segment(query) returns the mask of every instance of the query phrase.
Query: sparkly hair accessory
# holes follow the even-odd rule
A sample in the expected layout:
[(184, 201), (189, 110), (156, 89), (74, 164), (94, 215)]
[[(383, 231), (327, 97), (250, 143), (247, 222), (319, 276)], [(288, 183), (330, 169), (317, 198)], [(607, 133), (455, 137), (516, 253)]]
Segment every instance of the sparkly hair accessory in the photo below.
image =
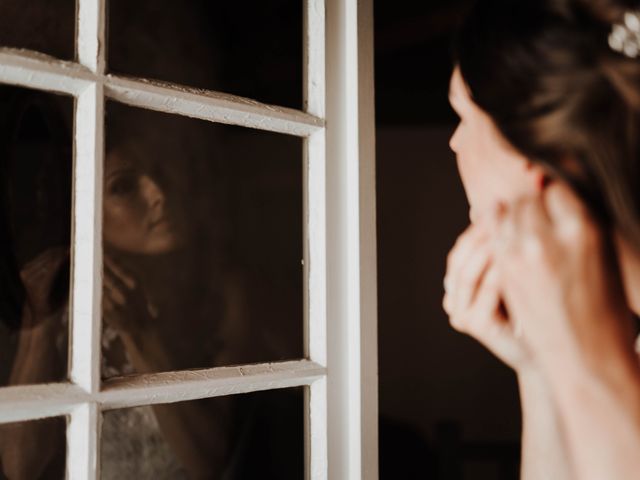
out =
[(624, 23), (615, 23), (609, 36), (609, 45), (613, 50), (621, 53), (630, 58), (637, 58), (640, 54), (640, 10), (636, 11), (627, 11), (624, 15)]

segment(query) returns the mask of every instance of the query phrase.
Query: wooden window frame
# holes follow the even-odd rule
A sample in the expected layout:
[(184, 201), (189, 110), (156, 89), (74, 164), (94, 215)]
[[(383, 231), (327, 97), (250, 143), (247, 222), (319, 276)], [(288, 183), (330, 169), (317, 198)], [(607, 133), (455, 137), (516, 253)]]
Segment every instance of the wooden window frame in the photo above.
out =
[[(105, 48), (105, 0), (78, 0), (77, 25), (77, 62), (66, 62), (27, 50), (0, 48), (0, 83), (70, 95), (75, 98), (73, 193), (72, 269), (70, 304), (70, 381), (65, 383), (0, 388), (0, 424), (63, 415), (69, 418), (67, 433), (67, 478), (74, 480), (99, 478), (99, 442), (101, 415), (104, 410), (300, 386), (305, 388), (305, 426), (306, 478), (315, 479), (378, 478), (376, 237), (375, 218), (375, 135), (373, 101), (373, 0), (304, 0), (304, 108), (300, 110), (265, 105), (229, 94), (106, 74)], [(104, 150), (104, 112), (106, 98), (134, 106), (203, 120), (297, 136), (304, 139), (304, 196), (305, 360), (130, 376), (100, 382), (102, 263), (102, 170)]]

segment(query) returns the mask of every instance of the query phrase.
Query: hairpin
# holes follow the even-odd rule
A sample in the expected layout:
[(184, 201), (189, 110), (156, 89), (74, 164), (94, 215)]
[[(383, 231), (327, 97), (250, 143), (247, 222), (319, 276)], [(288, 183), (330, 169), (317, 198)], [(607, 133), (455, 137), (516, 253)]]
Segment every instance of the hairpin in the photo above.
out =
[(637, 58), (640, 53), (640, 11), (629, 11), (624, 14), (624, 23), (618, 23), (614, 24), (608, 40), (610, 48), (621, 53), (630, 58)]

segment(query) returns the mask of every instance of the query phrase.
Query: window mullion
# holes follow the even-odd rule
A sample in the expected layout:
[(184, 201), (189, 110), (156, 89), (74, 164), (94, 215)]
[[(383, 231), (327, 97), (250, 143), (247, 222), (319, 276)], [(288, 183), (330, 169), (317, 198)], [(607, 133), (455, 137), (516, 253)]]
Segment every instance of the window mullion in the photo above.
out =
[(67, 429), (67, 480), (86, 480), (98, 478), (98, 460), (100, 415), (99, 406), (95, 403), (85, 403), (75, 407), (71, 415)]
[[(91, 396), (97, 395), (100, 389), (102, 262), (102, 201), (104, 138), (104, 87), (101, 79), (105, 69), (105, 0), (78, 0), (77, 40), (77, 54), (79, 62), (99, 77), (77, 97), (75, 113), (74, 145), (73, 194), (72, 268), (71, 306), (70, 379)], [(67, 430), (67, 475), (69, 479), (93, 479), (98, 477), (98, 461), (100, 414), (100, 406), (97, 402), (91, 401), (76, 407), (72, 412)]]
[(329, 479), (361, 478), (366, 480), (378, 478), (378, 451), (377, 336), (375, 182), (375, 139), (373, 79), (373, 0), (327, 0), (327, 193), (327, 262), (328, 374), (327, 383), (328, 401)]
[(105, 68), (105, 16), (106, 0), (78, 0), (77, 42), (76, 43), (77, 54), (79, 63), (83, 65), (93, 72), (99, 75), (104, 74)]
[[(305, 140), (303, 173), (304, 195), (303, 204), (304, 218), (303, 247), (304, 261), (305, 349), (307, 357), (318, 364), (327, 365), (326, 256), (326, 157), (325, 132), (323, 128)], [(304, 35), (303, 42), (304, 62), (304, 108), (306, 112), (324, 120), (325, 110), (325, 0), (304, 0)], [(328, 478), (327, 439), (327, 401), (326, 378), (321, 378), (305, 389), (305, 451), (306, 479), (323, 480)]]

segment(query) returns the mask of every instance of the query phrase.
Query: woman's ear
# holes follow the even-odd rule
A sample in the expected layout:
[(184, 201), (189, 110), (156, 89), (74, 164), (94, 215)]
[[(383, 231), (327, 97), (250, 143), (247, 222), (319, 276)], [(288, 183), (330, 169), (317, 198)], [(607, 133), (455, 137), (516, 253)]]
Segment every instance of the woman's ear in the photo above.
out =
[(542, 166), (531, 161), (527, 160), (525, 166), (529, 184), (530, 184), (532, 191), (541, 192), (547, 184), (549, 180), (549, 178), (546, 172)]

